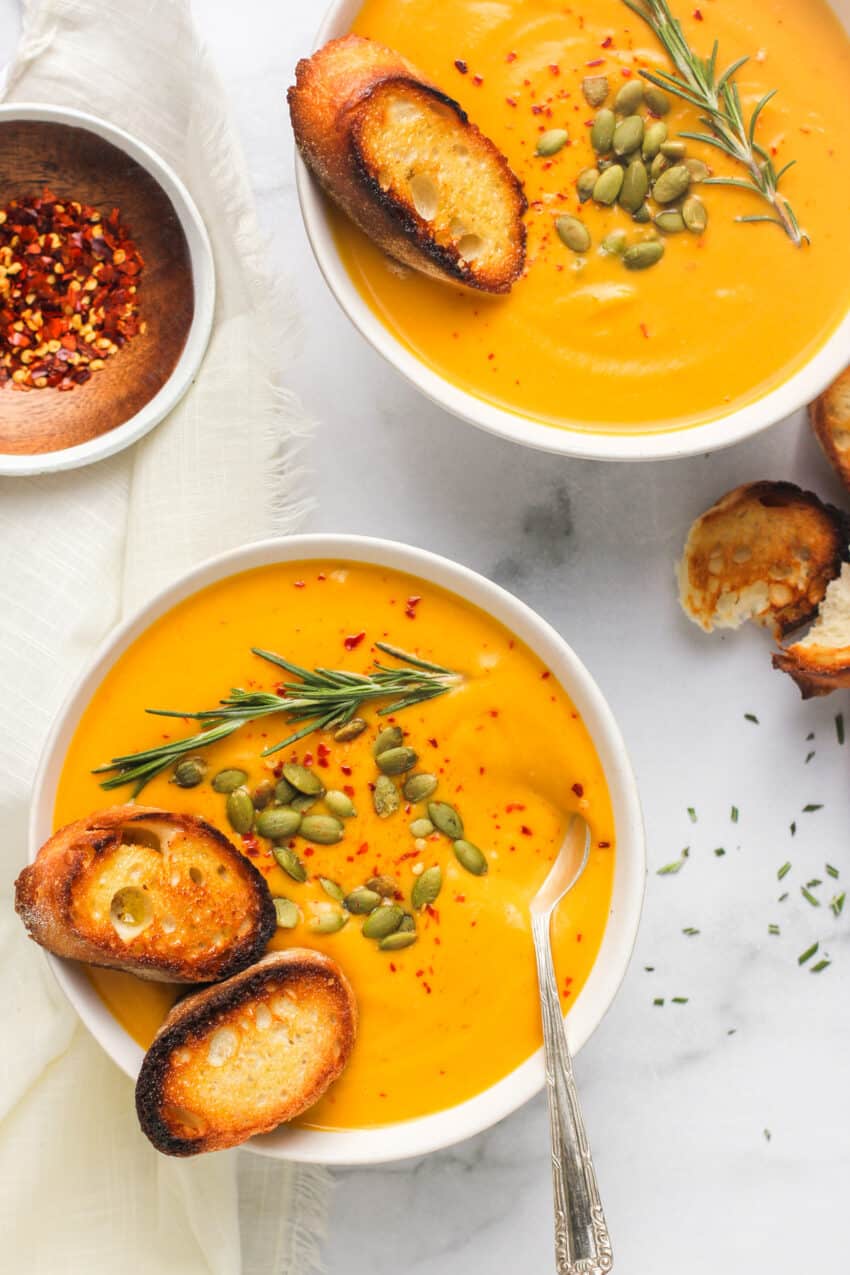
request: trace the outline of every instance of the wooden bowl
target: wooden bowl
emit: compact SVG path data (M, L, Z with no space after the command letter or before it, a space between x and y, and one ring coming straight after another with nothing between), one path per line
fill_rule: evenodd
M138 246L145 263L139 286L140 317L148 323L146 333L137 335L84 384L64 393L50 388L19 391L8 384L0 388L0 474L31 474L85 465L128 446L157 424L185 393L201 362L211 329L214 297L214 268L207 234L192 199L175 174L146 146L103 121L69 109L11 104L0 106L0 209L13 198L41 193L46 185L59 197L79 199L106 214L119 207L122 222Z

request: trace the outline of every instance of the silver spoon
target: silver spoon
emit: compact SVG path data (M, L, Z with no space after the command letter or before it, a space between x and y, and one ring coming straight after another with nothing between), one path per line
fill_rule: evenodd
M555 907L580 878L588 861L591 842L591 829L583 817L575 813L570 819L559 855L543 884L531 903L532 932L537 966L542 1015L547 1092L550 1122L554 1199L556 1268L559 1275L603 1275L613 1268L613 1256L574 1079L572 1064L558 995L550 943L550 922Z

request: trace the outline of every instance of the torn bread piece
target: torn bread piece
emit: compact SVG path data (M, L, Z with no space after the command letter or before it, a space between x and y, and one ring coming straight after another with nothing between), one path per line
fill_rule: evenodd
M828 459L846 487L850 490L850 368L848 368L809 406L809 418L812 429Z
M844 564L840 574L828 587L815 622L806 637L772 656L774 667L789 674L797 684L804 699L825 695L837 689L850 688L850 566Z
M311 949L292 948L269 954L253 967L222 983L186 997L172 1008L144 1059L136 1086L136 1107L142 1130L158 1150L169 1155L184 1156L231 1147L291 1120L313 1105L346 1067L355 1039L357 1024L356 1004L350 985L335 961Z
M224 978L259 959L276 927L274 906L267 884L255 867L217 830L200 818L129 804L97 812L56 832L41 848L34 862L23 870L16 881L16 909L34 941L59 956L126 971L146 979L192 983Z
M737 628L749 619L772 631L777 640L813 618L831 580L837 576L848 553L850 526L844 513L791 483L763 481L740 486L724 496L692 524L677 571L680 601L686 615L708 632L716 628Z
M301 155L329 195L377 245L394 258L433 277L493 293L507 293L524 268L526 200L521 185L501 151L470 122L458 103L439 90L394 50L353 34L330 42L296 67L296 84L287 91L292 124Z

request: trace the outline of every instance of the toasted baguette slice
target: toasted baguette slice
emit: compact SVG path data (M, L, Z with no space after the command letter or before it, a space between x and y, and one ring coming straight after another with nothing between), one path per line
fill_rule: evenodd
M829 586L815 622L807 635L799 641L773 656L773 667L789 674L797 684L804 699L825 695L837 689L850 688L850 566L844 564L840 574Z
M810 405L809 416L811 426L827 457L846 487L850 489L850 367L836 379L831 386Z
M308 949L293 948L269 954L258 963L227 981L186 997L172 1008L143 1061L136 1088L136 1106L141 1128L156 1148L166 1154L184 1156L235 1146L298 1116L316 1102L347 1065L356 1035L357 1011L352 989L336 963L324 954Z
M191 983L223 978L254 962L263 952L275 928L275 911L268 886L260 873L220 832L199 818L138 806L124 806L97 812L56 832L40 850L34 862L22 871L16 882L16 908L34 941L60 956L130 972L146 979Z
M709 633L715 628L737 628L748 619L772 630L777 640L813 618L831 580L838 574L847 555L850 530L845 514L791 483L762 481L744 485L728 493L693 523L677 570L681 605L688 616Z
M431 276L492 293L507 293L524 268L526 196L503 154L468 119L458 103L423 78L413 66L393 50L356 35L333 40L296 66L296 84L288 90L288 101L296 142L304 159L330 196L377 245L396 259Z

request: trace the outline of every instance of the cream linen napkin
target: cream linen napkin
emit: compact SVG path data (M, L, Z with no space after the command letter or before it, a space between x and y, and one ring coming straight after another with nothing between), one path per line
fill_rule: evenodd
M293 344L291 317L272 311L268 297L282 291L265 278L252 198L219 83L197 39L185 0L32 0L25 6L22 42L5 81L7 99L62 103L98 114L136 134L161 154L185 180L205 219L215 252L218 289L215 328L205 363L193 389L172 416L130 452L73 474L0 482L0 813L4 835L0 857L0 1228L3 1271L54 1274L184 1275L300 1275L317 1267L317 1241L324 1225L326 1178L320 1171L283 1165L243 1153L221 1153L184 1163L155 1154L136 1127L132 1087L77 1022L12 911L11 883L25 859L27 804L36 762L46 730L75 674L122 613L198 559L247 540L292 530L301 514L295 450L307 427L295 402L275 385L275 372Z

